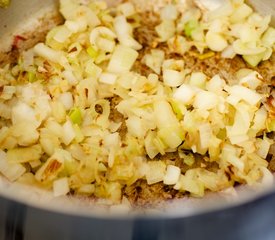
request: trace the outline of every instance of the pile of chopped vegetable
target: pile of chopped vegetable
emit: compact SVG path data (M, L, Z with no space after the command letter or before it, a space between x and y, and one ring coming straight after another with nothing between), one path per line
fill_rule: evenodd
M85 4L72 0L60 0L60 11L65 20L64 24L54 28L48 33L45 41L22 53L16 65L6 65L0 71L0 172L9 180L52 190L55 196L71 194L106 198L116 203L121 201L125 188L135 185L139 181L146 181L147 186L160 183L177 191L201 197L208 191L219 191L234 186L239 183L252 185L273 183L272 173L267 169L273 154L270 150L274 144L275 118L275 102L274 83L268 84L255 69L241 69L235 73L234 84L218 75L210 76L201 71L193 71L185 66L185 61L180 56L192 51L198 61L218 55L222 58L234 58L239 54L252 68L272 57L275 39L275 29L269 26L270 16L262 17L241 0L232 0L218 9L210 11L203 10L194 5L167 4L160 11L154 33L156 37L149 50L144 51L144 46L136 40L134 33L140 28L141 14L130 1L109 9L105 2L91 1ZM162 157L176 152L181 163ZM164 48L177 55L177 58L168 58ZM143 72L137 71L137 65L141 65L149 71ZM215 163L217 167L210 171L206 165ZM196 164L198 156L203 159L204 164ZM182 165L187 166L188 170L183 171Z

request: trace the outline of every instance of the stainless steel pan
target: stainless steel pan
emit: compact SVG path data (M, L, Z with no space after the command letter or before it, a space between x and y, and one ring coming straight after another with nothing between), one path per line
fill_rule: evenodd
M202 199L187 199L175 200L159 204L152 209L143 211L119 214L111 213L100 206L96 206L89 200L85 201L73 198L62 198L56 199L49 193L33 188L8 183L4 179L0 179L0 239L129 239L206 239L210 238L219 239L275 239L275 186L267 189L257 189L244 186L237 189L235 194L224 192L216 194L210 194ZM15 35L21 35L28 36L29 41L21 48L26 48L43 38L43 34L62 19L57 15L58 0L26 0L22 1L14 0L8 9L0 9L0 63L6 60L7 54L11 48ZM250 4L263 14L273 14L272 22L274 25L275 0L259 1L251 0ZM214 7L224 2L217 0L199 0L200 4L208 5L210 1Z

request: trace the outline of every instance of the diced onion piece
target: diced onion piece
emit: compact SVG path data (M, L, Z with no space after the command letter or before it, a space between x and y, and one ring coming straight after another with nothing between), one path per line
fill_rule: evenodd
M163 101L159 101L154 104L154 112L155 114L157 127L160 129L171 126L177 126L179 123L170 105L167 101L161 100Z
M166 86L175 87L180 86L184 81L184 74L181 72L175 70L169 69L164 69L163 72L163 81Z
M193 86L203 89L205 88L206 80L207 76L204 73L200 72L193 72L190 77L189 82L190 85Z
M144 129L141 118L134 116L130 117L126 120L126 125L129 132L130 133L134 136L137 137L144 137L145 132Z
M252 42L251 41L251 39L258 39L259 37L259 35L256 29L252 26L248 24L242 24L242 26L240 30L239 28L240 34L239 32L240 40L244 43Z
M261 108L256 111L254 116L253 123L252 127L251 128L257 132L266 128L266 121L268 118L268 113L265 107L263 105Z
M204 149L208 148L211 143L210 141L212 136L212 129L210 124L209 123L205 123L203 124L199 124L201 125L197 128L199 128L200 140L200 144L203 149Z
M269 152L270 147L272 144L272 140L267 138L267 137L262 138L264 139L259 139L259 137L256 141L257 153L261 158L266 159L267 156Z
M260 76L258 72L254 71L251 72L247 75L241 78L240 80L240 84L244 86L254 90L261 85L262 81L259 78Z
M150 54L145 54L145 55L142 60L145 64L147 66L152 69L155 73L160 74L161 70L161 67L164 60L165 54L162 50L154 49L152 49Z
M163 20L161 24L158 25L155 29L159 37L161 42L164 42L168 40L175 35L176 27L175 29L175 24L173 20Z
M118 133L116 132L117 133L107 134L109 135L105 136L104 141L104 146L108 148L114 147L118 147L120 143L120 137Z
M237 110L234 117L234 124L231 126L227 126L226 128L227 136L230 140L232 144L237 144L245 141L249 139L247 133L249 129L251 122L250 114L248 110L248 106L243 104L241 106L240 103L237 107Z
M242 55L257 55L262 53L265 52L266 48L265 47L257 46L250 47L247 43L240 42L242 41L240 39L233 41L233 48L235 52L236 53Z
M229 1L224 2L226 3L220 4L218 8L216 7L210 11L206 14L207 19L211 20L218 19L230 16L234 11L234 8L231 2Z
M69 145L72 142L76 135L75 136L75 132L74 129L70 120L68 120L64 123L63 127L63 131L62 140L65 145Z
M226 84L224 80L220 78L219 74L214 76L206 83L206 88L207 90L217 94L222 92L224 87Z
M121 4L117 7L119 11L121 11L122 14L126 17L128 17L134 15L136 13L134 5L130 2L126 2Z
M160 15L162 20L176 20L178 15L178 11L176 6L171 4L167 4L166 6L165 4L165 7L161 9Z
M222 52L221 55L223 58L227 58L231 59L235 57L236 55L236 54L232 45L227 46Z
M13 125L12 130L12 134L17 140L19 145L24 146L28 146L33 144L36 143L39 138L39 134L37 130L37 126L34 124L30 122L23 122Z
M177 148L182 142L184 138L184 136L180 127L176 126L173 126L169 127L164 127L160 129L159 128L158 135L163 142L164 143L170 148L173 149Z
M53 37L54 40L60 43L64 43L72 34L72 33L64 24L63 26L59 26L54 36Z
M241 4L238 8L234 9L234 11L232 15L230 17L230 21L233 23L240 22L244 20L246 18L251 14L252 14L253 11L251 7L250 7L246 4Z
M112 85L115 84L117 77L117 75L115 74L104 72L106 73L102 73L99 78L99 82Z
M228 45L227 41L221 34L215 33L208 31L206 35L206 43L209 48L214 51L218 51L219 52L224 50Z
M93 29L90 34L90 44L91 42L92 46L95 46L104 51L108 52L112 52L115 46L115 45L114 39L116 38L116 34L112 31L109 28L100 26ZM100 41L104 43L103 44L101 43L100 42Z
M5 152L1 150L0 151L0 172L10 181L15 181L25 173L26 171L25 167L22 165L18 163L10 163L7 161L7 157Z
M68 70L64 70L66 71L62 71L64 72L62 73L65 79L72 85L76 85L78 81L74 75L72 71Z
M14 86L4 86L2 91L0 95L1 100L2 99L7 100L11 99L13 95L16 91L16 87Z
M72 21L74 20L67 20L65 21L65 25L67 28L68 29L73 33L75 33L83 31L87 30L86 29L87 25L86 21L82 18L83 19L79 19Z
M221 158L225 161L226 161L234 166L241 171L245 170L244 169L244 162L239 158L238 158L235 147L231 145L227 144L225 144L222 149L222 151Z
M171 165L168 165L167 168L165 176L163 178L163 183L167 185L173 185L177 183L180 177L181 171L179 167Z
M142 47L142 45L137 42L132 36L132 31L133 31L132 27L127 21L125 17L126 16L117 16L114 21L114 27L117 34L118 39L121 45L123 45L132 48L136 50L140 50Z
M176 89L173 95L173 98L179 100L185 104L187 105L192 103L193 97L194 97L196 92L195 91L191 86L186 84L182 84L178 89Z
M123 73L129 71L132 67L134 63L138 56L138 52L128 47L120 45L117 45L115 49L108 66L107 71L113 73Z
M201 197L204 195L204 187L202 182L198 181L198 177L197 174L196 169L189 169L181 178L181 183L180 190L182 190L187 191L196 196Z
M193 105L194 107L199 109L208 110L212 109L218 105L218 98L216 94L211 92L205 91L201 91L196 94Z
M95 79L96 79L101 75L102 71L103 70L92 61L94 60L89 60L91 61L87 61L86 64L85 71L88 75L89 76L94 78Z
M269 47L270 47L274 46L275 40L275 28L271 27L269 27L263 35L261 40L263 45Z
M260 101L262 98L262 96L258 93L248 88L239 85L235 85L230 88L230 94L234 96L238 97L243 100L250 104L251 105L257 105Z
M71 157L70 153L64 150L60 149L55 149L55 151L53 155L49 158L47 160L37 171L35 174L35 177L38 181L43 182L48 182L54 180L58 175L64 168L64 164L65 160L70 159Z
M144 141L145 147L146 152L150 159L153 159L159 152L155 145L154 146L154 141L153 141L156 137L156 133L151 131L147 134L147 135Z
M68 178L64 177L66 178L62 178L54 181L53 184L53 193L55 197L63 196L66 195L70 191Z
M26 148L17 148L11 149L7 151L7 160L12 163L25 163L27 162L39 160L42 154L42 151L40 145L36 145Z
M70 110L69 114L70 120L71 118L72 123L76 124L81 125L82 121L82 116L81 112L79 108L74 108Z
M188 37L192 37L193 33L199 26L199 24L197 20L196 19L192 19L190 20L185 24L184 29L185 35Z
M166 172L166 166L164 162L160 161L150 161L146 164L148 165L148 169L146 173L146 177L147 183L148 185L155 184L155 183L162 182Z
M15 124L23 122L30 122L35 123L37 122L34 109L30 107L30 106L25 103L21 102L19 102L12 108L11 113L11 115L12 123Z
M264 167L260 167L260 169L262 173L262 177L260 181L260 183L264 186L272 187L274 183L274 177L272 173L266 168Z
M55 63L59 63L61 61L62 53L54 50L50 48L43 43L38 43L34 48L34 54L35 54L48 60Z
M176 35L168 40L167 43L170 51L184 55L182 54L186 53L191 47L193 45L182 36Z
M255 67L263 60L264 56L264 52L262 53L261 53L253 55L244 55L242 56L243 58L250 66Z
M66 110L70 110L73 106L74 102L73 104L73 97L71 92L64 92L66 93L62 93L59 97L59 101L62 103Z

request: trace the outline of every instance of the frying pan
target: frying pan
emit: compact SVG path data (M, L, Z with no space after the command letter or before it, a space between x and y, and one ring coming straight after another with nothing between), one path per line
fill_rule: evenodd
M17 184L11 184L4 179L0 178L0 239L28 239L32 240L61 239L118 239L122 240L135 239L167 239L171 240L178 239L238 239L242 240L275 239L275 185L267 188L259 188L244 186L238 187L234 192L224 192L213 194L209 194L203 199L184 199L161 202L152 206L136 211L132 211L122 205L110 210L99 204L95 205L91 200L68 197L54 198L51 193L38 189ZM62 21L57 12L59 2L55 0L26 0L22 1L14 0L8 9L0 9L0 63L4 62L10 57L8 53L14 41L14 36L19 35L25 36L27 40L21 48L23 49L31 47L35 42L40 41L49 29ZM274 21L275 2L273 0L259 1L254 0L249 3L262 14L272 14L272 25ZM215 8L225 0L199 0L199 4L209 8ZM114 4L114 0L109 3Z

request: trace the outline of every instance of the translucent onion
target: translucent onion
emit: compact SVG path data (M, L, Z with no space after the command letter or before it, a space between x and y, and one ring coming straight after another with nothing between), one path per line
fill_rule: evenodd
M180 177L181 171L179 167L171 165L168 165L167 167L165 176L163 178L163 183L167 185L173 185L177 183Z
M1 150L0 151L0 171L8 180L12 181L12 182L17 180L19 178L26 172L26 168L22 165L19 163L10 163L7 161L7 157L5 152Z
M138 56L138 52L137 52L131 48L125 46L119 45L115 47L115 49L108 66L108 71L112 73L123 73L129 71L132 67L134 63Z

